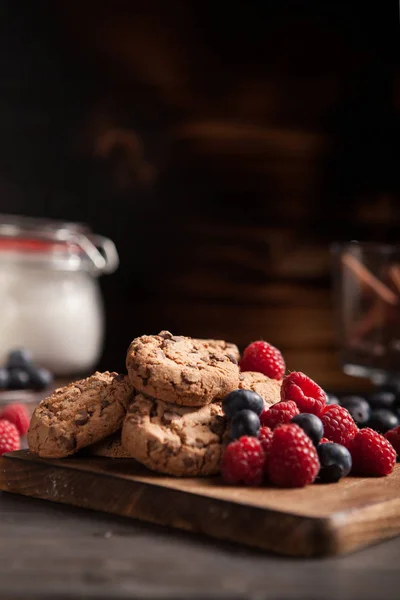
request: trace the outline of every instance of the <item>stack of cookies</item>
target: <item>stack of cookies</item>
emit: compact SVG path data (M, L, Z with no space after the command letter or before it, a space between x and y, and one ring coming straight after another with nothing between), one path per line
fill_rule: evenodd
M107 372L99 373L55 391L50 397L42 401L33 415L28 435L29 451L43 457L60 458L72 455L84 449L86 454L116 458L133 458L154 471L179 476L203 476L219 473L222 450L227 438L227 424L220 402L227 394L238 388L253 390L263 398L267 406L280 400L280 382L254 372L240 372L238 365L239 351L235 345L219 340L203 340L173 335L165 330L156 335L139 337L133 340L128 350L126 363L128 376Z

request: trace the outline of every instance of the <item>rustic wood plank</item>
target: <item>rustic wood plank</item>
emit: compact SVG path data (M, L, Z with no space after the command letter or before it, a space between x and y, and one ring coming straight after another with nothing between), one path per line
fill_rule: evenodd
M251 489L223 486L218 478L196 479L178 479L154 474L135 462L123 460L74 458L57 461L37 459L24 450L3 457L0 462L0 489L21 494L143 520L237 542L283 554L302 556L318 556L345 553L372 543L400 534L400 465L388 478L378 479L347 478L334 485L319 485L299 490L282 490L270 488Z

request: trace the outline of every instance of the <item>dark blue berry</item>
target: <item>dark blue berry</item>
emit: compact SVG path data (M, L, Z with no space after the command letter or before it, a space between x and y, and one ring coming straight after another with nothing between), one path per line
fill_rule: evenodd
M378 391L387 392L391 392L395 394L399 394L400 392L400 380L393 380L393 381L383 384L379 386Z
M379 390L369 395L369 401L371 408L376 409L387 409L392 407L395 402L396 398L396 392L388 390L386 391Z
M0 390L3 390L8 388L9 378L9 374L8 370L4 368L0 368Z
M326 393L326 404L328 405L339 404L339 400L337 396L333 394L329 393Z
M28 372L29 376L29 385L32 389L40 391L46 389L51 383L53 379L53 375L47 369L41 368L31 367Z
M32 363L32 358L31 354L28 350L21 348L23 349L16 349L10 352L8 356L6 364L6 368L11 369L28 369Z
M400 392L397 392L395 400L391 408L397 415L399 418L400 420Z
M328 442L319 445L317 448L320 464L321 465L318 477L319 481L326 483L337 482L342 477L348 475L352 467L352 461L350 453L344 446L334 443Z
M291 419L291 423L296 424L303 429L306 434L307 434L316 446L322 438L324 434L324 430L323 425L320 419L315 415L307 413L302 413L297 415Z
M236 389L226 396L223 402L223 411L228 418L231 418L238 412L245 409L250 410L259 415L260 415L265 406L264 401L260 395L253 391L249 390Z
M29 386L29 376L27 371L22 369L18 369L14 368L9 370L9 375L8 388L12 390L13 389L27 389Z
M245 409L236 413L231 422L231 435L232 439L236 439L245 436L252 436L256 437L259 435L260 427L260 420L257 414L250 410Z
M369 403L363 398L359 396L346 396L341 399L341 405L347 409L351 415L358 426L362 427L366 426L370 418L371 413L371 409Z
M391 411L385 408L381 408L372 411L368 425L371 428L382 434L383 434L399 425L399 420L397 416Z

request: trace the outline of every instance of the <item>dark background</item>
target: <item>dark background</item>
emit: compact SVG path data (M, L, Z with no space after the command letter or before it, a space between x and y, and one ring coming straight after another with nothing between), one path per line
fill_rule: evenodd
M398 241L399 215L398 161L400 93L398 8L395 3L368 7L365 3L281 2L275 4L252 0L231 3L170 1L80 2L3 1L0 6L0 211L86 222L96 231L115 240L122 263L117 273L101 280L107 315L107 338L100 368L122 369L127 345L134 336L167 328L181 334L232 339L242 347L254 339L265 338L283 349L289 368L304 370L327 386L352 384L339 373L332 316L329 247L332 240L347 239Z

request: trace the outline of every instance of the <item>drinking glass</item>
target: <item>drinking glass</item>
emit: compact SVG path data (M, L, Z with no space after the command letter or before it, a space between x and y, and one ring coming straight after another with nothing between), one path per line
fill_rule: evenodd
M369 243L350 242L332 244L335 323L340 349L340 362L345 373L354 376L367 377L376 384L400 382L400 245Z

